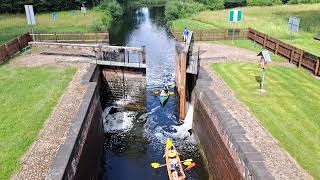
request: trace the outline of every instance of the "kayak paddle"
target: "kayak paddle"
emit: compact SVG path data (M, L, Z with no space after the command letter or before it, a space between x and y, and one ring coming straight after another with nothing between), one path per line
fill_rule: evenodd
M151 166L154 168L158 168L166 166L168 164L161 164L154 162L155 163L151 163ZM192 159L188 159L180 162L183 162L184 165L189 166L191 165L193 160Z

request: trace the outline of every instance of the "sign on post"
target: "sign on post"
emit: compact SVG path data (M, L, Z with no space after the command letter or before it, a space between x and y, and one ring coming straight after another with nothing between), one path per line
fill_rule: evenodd
M299 31L299 27L300 19L296 17L289 17L289 24L288 22L289 30L292 32L297 32Z
M81 7L81 12L85 14L86 14L86 7Z
M232 40L232 44L234 39L235 33L235 24L236 22L240 22L242 18L242 11L240 10L230 10L229 13L229 22L233 22L233 27Z
M33 41L35 41L34 32L33 26L37 25L36 24L35 16L34 15L33 6L31 5L26 5L24 6L25 8L26 16L28 25L30 26L31 31L33 39Z
M265 78L266 72L267 63L270 62L272 62L271 57L269 53L269 51L265 50L261 51L258 55L259 56L261 56L260 64L261 70L262 68L261 76L260 89L259 87L258 91L263 92L265 92L264 87Z
M240 10L230 10L229 13L229 21L232 22L240 22L242 18L242 11Z
M52 18L54 23L56 22L56 12L53 12L52 14Z
M25 9L27 20L29 26L33 26L36 25L35 17L34 15L33 6L31 5L25 5L25 7L24 5Z

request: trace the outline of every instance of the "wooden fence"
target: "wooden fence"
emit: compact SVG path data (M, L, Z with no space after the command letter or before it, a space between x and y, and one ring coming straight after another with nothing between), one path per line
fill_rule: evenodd
M213 29L211 30L196 30L192 31L193 33L193 37L195 41L205 41L224 40L232 40L233 38L233 29ZM248 29L235 29L234 34L234 39L247 39L248 35ZM174 31L172 33L177 40L181 41L183 40L183 36L182 31Z
M33 38L38 42L48 42L67 43L109 43L109 33L49 33L43 34L39 33L41 34L32 34Z
M277 55L279 55L287 59L292 63L297 64L298 68L302 66L310 70L316 75L320 75L319 69L320 67L320 57L318 57L312 54L283 42L279 40L257 31L251 28L249 28L248 37L248 39L252 40L261 45L272 52Z
M19 36L16 38L4 44L0 45L0 64L1 64L14 55L18 52L20 51L27 46L28 46L28 42L32 41L32 39L29 33L26 33L26 34Z

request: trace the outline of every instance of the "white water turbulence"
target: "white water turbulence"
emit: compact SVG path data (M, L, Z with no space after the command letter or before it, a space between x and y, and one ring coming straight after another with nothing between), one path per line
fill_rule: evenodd
M197 143L192 132L193 109L193 105L189 105L188 111L185 119L183 124L174 125L170 125L169 130L169 131L165 129L166 128L162 126L158 126L157 121L159 121L155 115L152 115L152 112L159 108L152 109L148 114L148 122L145 127L145 136L147 136L150 141L152 141L155 146L159 147L164 146L162 145L166 143L167 138L171 138L175 141L177 146L184 146L184 148L188 149L192 149ZM173 121L177 121L177 119L172 114L168 113L167 115L166 113L167 118L172 120Z
M190 104L189 103L188 111L187 113L183 124L179 126L173 126L173 127L176 131L176 133L173 133L173 138L185 140L189 142L189 143L196 144L196 142L192 132L192 127L193 115L194 109L192 105Z
M134 126L133 121L136 117L138 113L133 111L121 111L111 112L112 109L116 109L119 107L111 106L109 107L107 107L102 114L103 118L104 129L105 133L125 133L131 130L133 127Z

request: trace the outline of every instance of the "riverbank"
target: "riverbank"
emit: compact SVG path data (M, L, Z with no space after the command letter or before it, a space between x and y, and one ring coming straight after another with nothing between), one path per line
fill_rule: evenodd
M54 136L50 139L49 136L43 136L48 141L37 141L39 133L47 120L52 114L61 97L66 91L77 70L74 66L55 64L53 59L49 57L44 57L38 54L43 51L34 49L27 55L20 55L5 64L0 66L2 79L0 83L1 90L0 94L0 98L3 103L1 105L0 127L1 131L0 135L1 139L0 144L0 165L1 169L0 174L0 179L8 179L18 171L21 166L28 165L41 170L45 167L39 165L46 162L47 158L52 157L47 155L53 152L50 148L55 150L56 142L62 140ZM37 161L42 163L30 163L32 158L35 157L36 153L29 154L33 151L28 152L30 146L45 158L38 158ZM57 115L55 118L59 123L51 124L52 127L62 122L62 116ZM25 171L32 175L35 171L30 168ZM70 112L66 106L62 106L66 113ZM22 176L25 178L34 176ZM73 100L75 95L71 95ZM60 130L63 128L57 128Z
M280 5L268 7L242 7L240 8L244 13L242 22L234 24L236 28L246 28L250 27L286 42L313 54L320 56L320 42L313 39L313 38L320 30L320 18L316 18L320 16L320 4L303 4L299 5ZM183 30L184 26L192 30L199 29L218 29L233 28L233 23L228 22L229 10L219 10L217 11L204 11L188 18L180 19L172 21L170 22L172 30ZM292 39L289 38L288 24L288 20L290 16L295 16L301 19L299 32L293 34L294 38Z
M51 13L45 13L35 14L36 22L35 31L36 33L69 32L95 32L99 31L99 23L101 20L103 13L104 12L92 9L87 11L86 15L85 15L79 11L76 11L76 15L74 17L72 11L63 11L57 12L55 24L52 19ZM29 31L29 27L28 27L26 18L24 14L17 14L13 15L9 14L0 14L0 45L12 39Z

